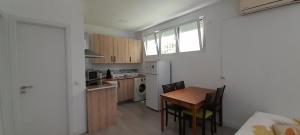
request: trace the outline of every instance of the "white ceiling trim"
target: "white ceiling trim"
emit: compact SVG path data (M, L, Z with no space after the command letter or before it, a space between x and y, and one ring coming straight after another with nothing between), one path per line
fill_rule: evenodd
M203 4L193 8L189 10L187 10L183 12L179 13L175 15L165 19L154 23L143 28L136 30L136 32L139 32L150 28L160 24L171 20L177 18L181 16L183 16L187 14L191 13L202 8L218 2L222 0L208 0L210 1L205 1Z

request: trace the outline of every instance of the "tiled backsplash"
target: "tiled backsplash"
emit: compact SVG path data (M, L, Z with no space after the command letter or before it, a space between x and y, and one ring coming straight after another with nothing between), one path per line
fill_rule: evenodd
M117 69L111 69L111 73L114 74L121 74L134 73L138 73L138 69L119 69L121 70ZM99 72L104 74L105 75L107 71L107 69L105 70L97 69L93 69L96 70Z
M102 75L105 76L108 69L110 69L112 74L119 74L136 73L141 73L141 71L142 65L140 64L104 64L98 65L90 64L92 63L88 60L90 59L86 59L86 70L91 69L96 70L104 74Z

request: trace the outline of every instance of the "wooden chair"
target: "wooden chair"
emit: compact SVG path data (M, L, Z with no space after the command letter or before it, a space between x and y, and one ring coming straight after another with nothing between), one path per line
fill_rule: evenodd
M176 90L180 89L184 89L185 88L185 84L184 81L180 81L175 83L176 89Z
M166 127L168 124L168 115L170 114L174 116L174 120L175 122L177 117L179 121L179 133L181 134L182 131L181 130L182 128L181 127L182 123L181 125L182 118L181 120L181 115L183 108L180 106L173 104L172 104L165 102L165 106L166 106L165 110L166 114ZM171 92L176 90L176 86L175 83L170 84L162 85L163 91L165 93Z
M215 122L214 121L213 112L208 110L208 107L213 104L213 94L207 94L205 99L203 107L197 111L196 117L202 121L201 125L202 127L202 134L205 135L206 131L206 120L210 120L211 124L211 134L213 135L214 131L214 126ZM187 119L190 123L192 119L192 112L189 110L184 110L183 113L183 135L185 135L185 126Z
M223 97L226 86L224 85L223 87L219 88L217 88L217 92L216 90L214 101L213 104L208 107L208 110L212 111L214 116L214 131L217 132L216 121L218 120L216 120L217 118L216 117L218 112L219 118L219 125L222 126L223 124Z

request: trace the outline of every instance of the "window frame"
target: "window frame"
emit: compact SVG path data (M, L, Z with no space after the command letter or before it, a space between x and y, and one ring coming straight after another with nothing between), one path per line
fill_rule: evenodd
M200 21L202 21L202 19L196 19L198 20L194 20L186 22L182 24L178 25L178 34L177 32L178 36L178 52L176 52L180 54L185 53L200 52L201 52L203 48L202 48L201 33L200 29L201 29ZM184 52L180 52L180 48L179 50L180 46L180 27L188 24L194 23L195 21L197 25L198 38L199 42L198 44L200 48L200 50L188 51Z
M167 55L171 55L179 53L178 52L178 42L177 31L177 27L172 27L170 28L164 29L160 31L157 32L159 40L158 47L159 45L159 49L158 52L159 50L159 54L160 56ZM163 33L167 31L174 29L172 30L174 30L175 38L175 53L171 53L163 54L161 52L162 34Z
M159 54L159 50L157 42L156 33L154 32L155 33L147 34L147 36L144 36L143 41L144 39L144 45L145 55L148 56L158 56ZM148 37L151 37L149 36L154 36L154 40L156 47L156 54L152 55L147 55L147 49L145 48L148 48Z
M177 25L159 30L145 35L143 39L146 37L146 42L148 37L153 34L155 39L155 42L157 50L157 54L155 55L147 55L146 53L146 56L165 56L177 54L193 53L202 52L205 50L206 46L206 19L204 16L200 16L199 18L188 21L185 22ZM190 51L184 52L180 52L179 45L180 47L180 26L182 26L193 22L197 22L197 26L199 42L200 50ZM159 34L172 29L174 29L175 33L176 48L176 52L174 53L165 54L161 54L161 40L162 34ZM201 30L201 29L201 25L203 28L203 34ZM201 23L201 22L203 22L202 26ZM145 50L146 52L146 49Z

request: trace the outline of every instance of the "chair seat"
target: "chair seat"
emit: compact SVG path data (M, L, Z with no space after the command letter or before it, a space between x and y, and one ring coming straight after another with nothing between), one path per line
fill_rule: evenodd
M212 111L215 110L217 111L221 109L221 105L211 105L207 107L209 111L210 110Z
M203 118L203 113L204 113L203 109L199 109L201 110L197 111L196 116L197 117L202 119L206 119L212 116L213 116L213 112L212 111L208 111L207 109L206 113L205 118ZM192 116L192 112L190 111L185 110L184 109L183 114Z
M174 110L179 111L184 109L184 108L180 106L173 104L169 104L167 105L169 110L173 110L176 111Z

